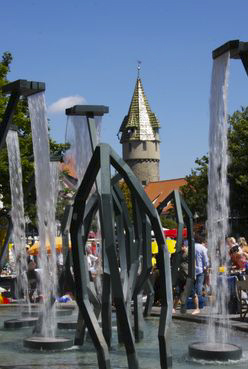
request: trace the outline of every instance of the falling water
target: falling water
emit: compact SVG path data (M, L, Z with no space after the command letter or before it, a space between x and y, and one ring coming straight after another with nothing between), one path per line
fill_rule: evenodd
M51 161L50 164L50 168L51 180L52 194L53 206L54 212L56 208L59 191L59 162L57 161ZM55 232L54 234L56 234L56 229Z
M211 316L208 329L208 341L213 342L220 341L225 344L227 337L227 329L221 336L215 327L214 322L214 315L216 312L221 313L228 324L227 303L228 292L226 278L218 278L219 272L219 267L225 265L227 257L227 249L225 243L225 239L228 233L229 195L229 189L227 181L227 177L228 155L227 151L228 147L227 136L228 129L227 120L227 94L229 71L229 61L230 57L229 52L214 60L212 74L210 104L209 154L208 185L208 246L211 263L211 281L212 291L215 298L211 306Z
M70 149L66 155L65 162L69 161L74 164L78 180L78 186L80 185L88 165L92 155L92 150L87 122L87 118L84 116L71 116L67 119L69 119L73 128L73 134L68 135L68 140L70 144ZM102 116L94 117L96 126L96 143L98 144L100 141L101 126ZM97 238L100 238L100 225L98 213L96 217L97 221ZM95 187L93 187L91 192L95 192Z
M78 180L78 184L80 184L90 160L92 155L92 151L89 133L87 122L87 118L84 116L69 116L69 127L72 126L73 128L73 133L70 133L67 138L71 146L69 150L66 155L65 161L70 160L74 165ZM97 135L96 140L98 144L100 140L101 117L97 117L97 120L95 117L96 127L96 133Z
M57 291L57 279L56 258L55 237L56 233L55 214L52 180L50 170L50 156L47 121L44 93L38 93L28 97L28 102L31 121L35 169L35 177L37 204L38 224L40 249L38 261L41 279L41 292L43 296L43 317L42 336L55 336L55 327L54 310L50 308L51 299L55 298ZM48 241L50 245L51 253L48 258L45 246Z
M87 121L87 118L84 116L69 116L69 123L71 122L73 129L73 134L70 133L68 136L68 140L71 146L66 158L65 159L65 163L68 157L70 163L74 163L77 175L78 181L78 186L80 185L90 160L92 156L92 149ZM101 125L102 119L101 115L96 117L94 117L96 129L96 143L98 144L100 141ZM97 228L96 237L99 242L99 252L98 257L101 258L101 238L100 225L99 214L97 211L96 218L96 222ZM101 263L99 261L98 265L98 269L96 271L96 278L98 287L98 291L102 290L99 282L101 270L100 267ZM91 192L95 192L96 189L94 185Z
M11 210L11 217L13 224L13 231L14 251L16 268L17 284L18 289L17 294L20 299L22 292L23 292L25 300L28 301L27 266L25 234L25 225L24 210L23 199L22 176L22 171L18 135L17 131L9 130L6 140L8 153L10 183L11 191L11 201L12 205Z

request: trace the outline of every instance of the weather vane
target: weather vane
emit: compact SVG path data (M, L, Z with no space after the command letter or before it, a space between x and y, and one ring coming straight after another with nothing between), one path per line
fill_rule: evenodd
M140 75L141 63L142 63L139 59L137 62L138 64L137 68L138 72L138 79Z

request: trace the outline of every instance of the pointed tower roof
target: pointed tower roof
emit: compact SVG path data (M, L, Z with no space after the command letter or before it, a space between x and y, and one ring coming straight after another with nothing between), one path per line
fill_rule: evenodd
M145 95L141 80L138 73L138 76L135 87L128 114L124 118L120 128L119 133L122 133L120 141L122 143L126 141L152 141L158 139L156 134L159 127L160 129L160 124L158 119L155 114L151 110L148 101Z

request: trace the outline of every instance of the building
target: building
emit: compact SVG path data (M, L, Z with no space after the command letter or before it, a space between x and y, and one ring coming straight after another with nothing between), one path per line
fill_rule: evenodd
M140 180L143 186L147 185L150 182L159 181L160 177L160 171L159 167L160 161L160 143L159 132L160 124L156 116L151 110L147 99L145 95L141 80L139 76L139 71L140 67L138 67L138 76L128 113L124 118L119 131L118 136L122 145L122 154L123 158L130 167L134 173Z
M179 178L177 179L173 179L154 182L150 182L144 189L149 198L152 202L155 208L157 208L167 197L171 192L175 190L179 190L180 188L181 187L187 184L187 181L183 178ZM164 207L163 211L164 215L167 211L167 210L171 208L171 204L169 203Z

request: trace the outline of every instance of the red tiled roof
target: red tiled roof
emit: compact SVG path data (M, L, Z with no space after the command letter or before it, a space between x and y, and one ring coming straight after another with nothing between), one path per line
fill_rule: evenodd
M70 176L76 178L77 178L76 170L76 166L75 159L73 156L67 156L66 158L66 162L61 163L60 166L60 170L63 171L67 171Z
M174 190L179 190L180 187L187 184L187 181L183 178L180 178L176 179L166 180L154 182L150 182L144 189L150 199L153 203L156 208L157 208L164 199ZM167 211L171 206L169 204L164 208L163 213Z
M187 184L187 181L183 178L177 178L179 179L174 179L152 182L150 182L144 189L150 199L153 203L156 209L164 199L174 190L179 190L180 187ZM76 179L77 177L75 167L75 159L72 157L68 157L66 163L61 163L60 168L61 171L66 170L70 176ZM172 206L169 204L163 209L163 214Z

